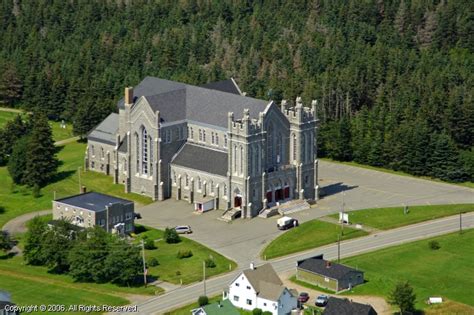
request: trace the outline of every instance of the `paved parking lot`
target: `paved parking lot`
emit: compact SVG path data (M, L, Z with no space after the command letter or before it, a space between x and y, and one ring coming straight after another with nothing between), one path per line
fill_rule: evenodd
M340 211L344 196L345 210L354 210L375 207L397 206L405 204L410 205L464 203L474 203L474 190L457 186L390 174L344 165L322 161L320 165L320 183L326 193L325 197L319 201L316 207L292 215L302 222ZM223 211L215 210L202 214L194 214L192 206L185 201L168 200L151 204L139 209L143 217L138 223L160 228L171 227L183 224L192 226L194 233L189 237L216 250L241 264L246 265L250 261L259 261L258 257L265 244L283 232L278 231L276 227L276 217L267 219L257 218L246 220L237 220L231 223L227 223L217 220Z

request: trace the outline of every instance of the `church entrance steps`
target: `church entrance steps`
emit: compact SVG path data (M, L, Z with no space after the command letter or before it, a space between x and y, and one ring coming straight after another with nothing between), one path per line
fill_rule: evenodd
M282 216L296 212L305 210L309 208L310 208L310 204L305 200L294 200L279 206L278 211Z
M259 214L258 216L262 218L268 218L272 216L276 215L280 212L278 212L278 207L273 207L271 208L263 209Z
M243 210L239 209L232 208L224 212L224 214L219 218L218 219L225 222L230 222L237 218L241 216Z

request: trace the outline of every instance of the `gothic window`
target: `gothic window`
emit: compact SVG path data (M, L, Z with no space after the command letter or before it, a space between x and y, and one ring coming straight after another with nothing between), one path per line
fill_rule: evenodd
M238 146L234 145L234 171L236 174L237 170L237 159L238 161L237 154L237 147Z
M224 147L228 148L227 147L228 141L227 134L225 134L224 137Z
M309 135L306 135L305 139L307 140L305 146L305 158L306 162L309 162L310 160L310 152L311 142L310 142L311 140Z
M148 138L150 145L150 174L153 174L153 162L154 164L153 158L154 160L153 143L152 138L153 137L149 136L149 140Z
M293 140L292 138L293 146L293 160L296 160L297 158L297 143L296 136L297 135L293 134Z
M104 150L102 146L101 148L101 158L103 159L105 156Z
M174 170L173 173L173 183L176 184L177 180L176 176L176 172Z
M240 146L240 174L243 174L244 156L244 151L242 146Z
M175 129L176 133L176 139L179 140L181 139L181 129L182 128L178 127Z
M215 137L214 132L211 132L211 143L214 144L215 142Z
M198 177L198 182L197 180L198 184L198 190L201 190L202 188L202 183L200 177Z
M166 141L167 143L171 143L172 139L172 137L171 130L168 130L166 134L166 139L167 137Z
M307 143L307 138L306 134L303 134L301 153L302 153L302 158L303 162L306 162L307 158L307 148L306 141Z
M277 164L280 164L283 156L282 147L282 136L280 132L278 135L277 141L276 154L277 152L276 160Z
M223 195L226 196L227 194L227 187L225 183L223 186Z
M218 145L219 145L219 137L218 133L216 133L215 138L215 144Z
M206 133L204 129L203 132L203 142L206 142Z
M141 159L142 165L142 174L148 174L148 142L149 140L147 132L145 128L143 126L142 131L142 161Z
M203 137L202 131L203 130L199 129L199 141L202 141Z
M92 156L95 156L95 148L93 144L91 147L91 150Z
M122 170L125 175L127 172L127 160L124 158L123 157L122 164Z
M194 139L194 132L192 126L191 128L191 132L190 136L191 134L191 139L195 140Z
M271 123L268 127L267 132L267 163L270 165L274 164L273 163L273 127Z
M210 181L210 192L213 193L214 193L214 186L213 181Z
M140 169L140 146L139 137L137 133L135 133L136 153L136 173L139 173Z
M186 173L185 178L185 186L188 187L189 187L189 177Z

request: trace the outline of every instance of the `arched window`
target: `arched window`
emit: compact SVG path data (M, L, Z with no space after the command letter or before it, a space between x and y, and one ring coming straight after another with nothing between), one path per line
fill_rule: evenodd
M243 174L244 156L244 151L242 146L240 146L240 174Z
M215 135L215 144L218 145L219 145L219 136L217 132Z
M238 146L234 145L234 172L237 173L237 162L238 158L237 155L237 147Z
M153 165L154 161L153 158L154 160L153 145L153 141L151 136L149 136L149 140L148 138L150 145L150 174L154 175L153 174Z
M296 161L297 157L297 141L296 136L294 133L292 137L293 147L293 160Z
M139 137L137 133L135 133L136 152L136 173L139 173L140 169L140 144Z
M206 142L206 133L204 129L203 132L203 142Z
M189 177L186 173L185 178L185 186L188 187L189 187Z
M227 187L225 183L223 186L223 195L226 196L227 194Z
M214 185L212 179L210 182L210 192L213 193L214 193Z
M273 165L274 158L273 149L273 125L271 124L269 124L267 131L267 162L269 166Z
M305 151L305 158L306 162L309 162L310 160L310 154L311 142L311 138L309 134L304 138L306 138Z
M92 156L95 156L95 148L93 144L91 147L91 152Z
M214 132L211 132L211 143L214 144L215 142L215 137Z
M142 138L141 136L142 144L142 160L141 158L142 164L142 174L148 174L148 141L149 141L147 132L145 128L143 126L142 131Z
M199 141L202 141L203 137L202 131L203 130L199 129Z
M105 156L104 148L102 146L101 148L101 158L104 158Z
M282 160L283 156L282 147L282 136L280 132L278 135L277 141L276 154L277 154L276 159L277 164L280 164Z
M227 147L228 143L228 141L227 134L224 134L224 147Z
M194 139L194 132L192 126L191 128L191 135L190 133L191 139L195 140Z
M176 184L177 180L176 173L177 172L173 171L173 183Z
M201 190L202 188L202 183L200 177L198 177L198 182L197 180L198 184L198 190Z

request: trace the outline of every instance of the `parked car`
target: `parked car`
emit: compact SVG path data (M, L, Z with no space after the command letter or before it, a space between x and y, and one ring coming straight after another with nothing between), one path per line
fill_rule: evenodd
M279 230L286 230L291 228L296 227L299 225L297 220L290 217L285 216L277 220L277 226Z
M141 214L136 212L135 214L134 212L134 218L137 219L142 219L142 218Z
M306 292L301 292L298 297L298 301L301 303L306 303L309 299L310 298L308 293Z
M316 298L315 303L315 305L318 306L322 306L322 307L326 306L326 305L328 302L329 297L326 295L320 295Z
M186 225L182 226L177 226L174 228L177 233L180 234L188 234L192 233L192 230L190 226L189 225Z

